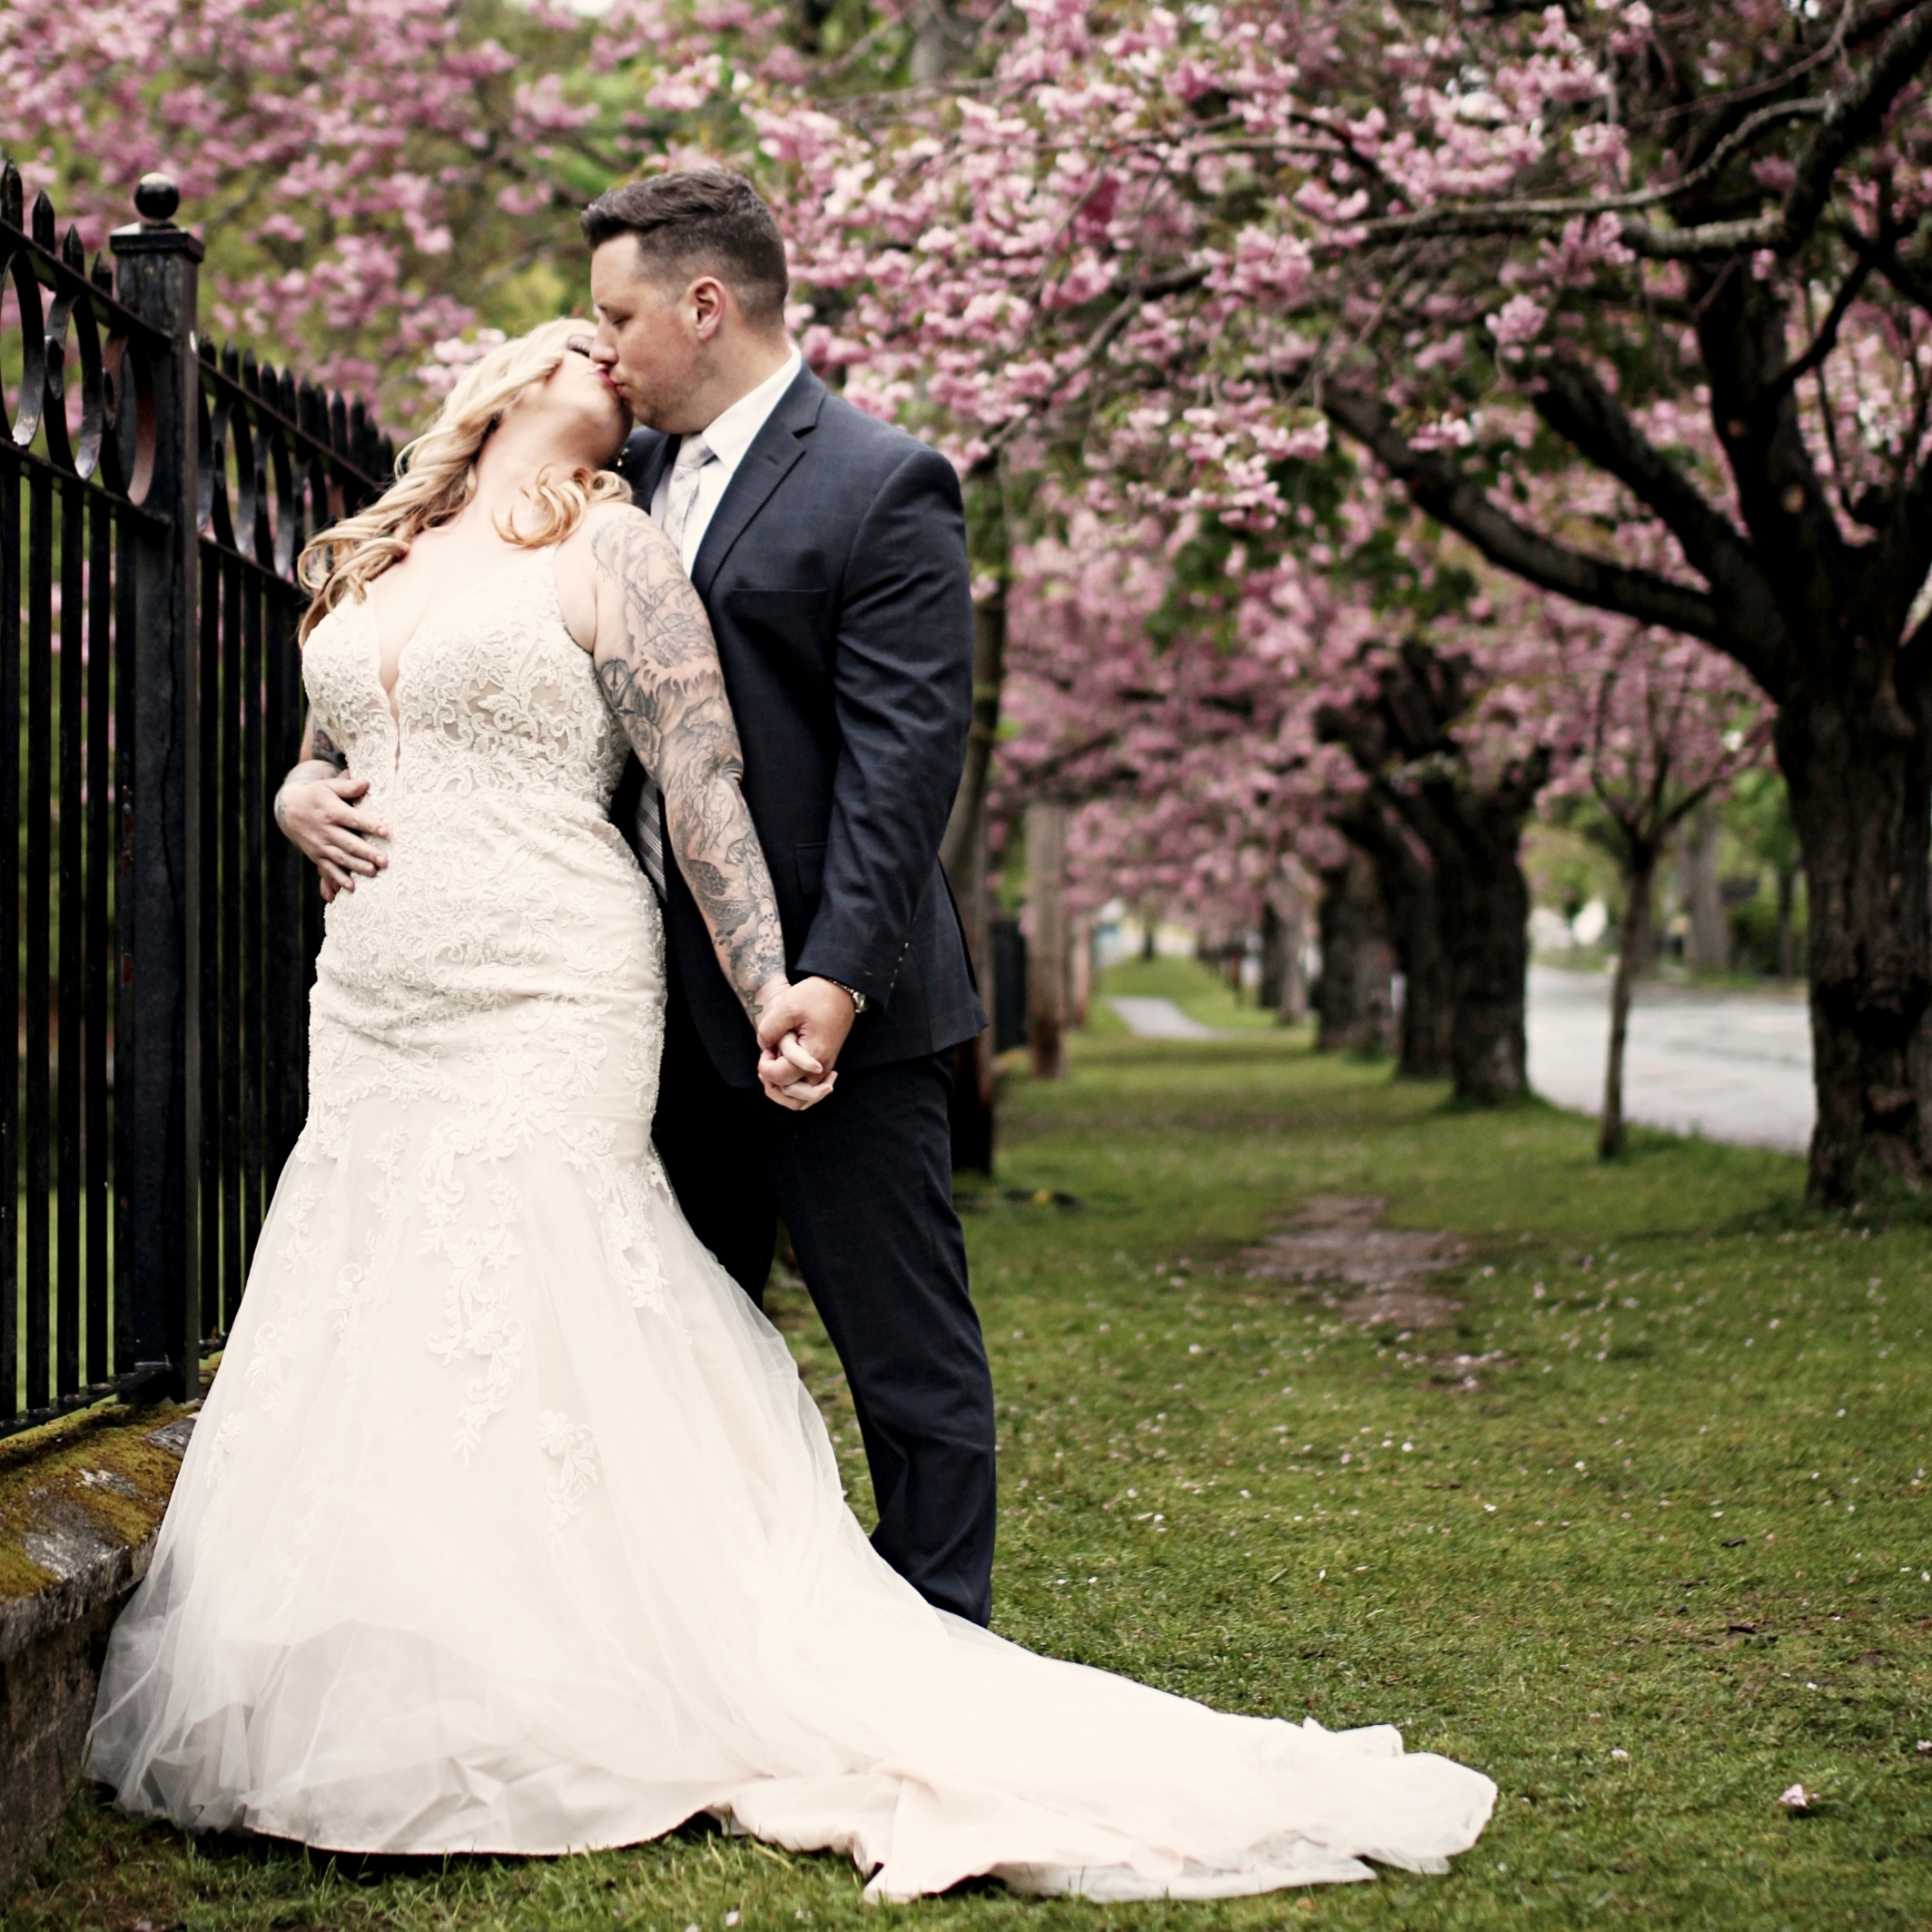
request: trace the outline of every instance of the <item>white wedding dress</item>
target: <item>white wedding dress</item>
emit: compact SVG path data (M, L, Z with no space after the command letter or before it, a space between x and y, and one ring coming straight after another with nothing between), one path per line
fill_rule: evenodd
M312 1004L310 1115L266 1220L247 1289L144 1582L113 1633L90 1740L90 1768L131 1811L355 1852L555 1853L645 1841L702 1811L782 1846L847 1851L886 1900L937 1891L971 1875L1104 1898L1219 1896L1372 1876L1365 1859L1434 1872L1478 1837L1495 1797L1489 1779L1437 1755L1404 1754L1399 1735L1221 1714L1111 1675L1032 1655L930 1607L875 1555L847 1507L827 1434L781 1341L688 1230L648 1141L662 1024L662 933L652 895L604 813L626 747L558 608L550 553L531 552L439 611L405 650L391 715L367 605L338 608L312 634L304 660L310 699L392 830L389 869L332 904Z

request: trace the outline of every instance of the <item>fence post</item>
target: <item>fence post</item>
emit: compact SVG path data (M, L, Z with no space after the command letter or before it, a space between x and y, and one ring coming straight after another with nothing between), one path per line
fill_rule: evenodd
M155 471L145 503L166 525L131 519L134 634L119 640L120 675L134 679L131 798L124 801L117 909L121 941L116 1107L130 1108L128 1131L121 1138L133 1168L123 1182L130 1220L134 1366L152 1372L149 1394L182 1400L194 1393L198 1379L196 1206L200 1131L198 919L199 894L197 643L199 378L195 337L202 243L172 222L179 198L173 182L153 174L141 181L134 199L142 221L113 232L117 299L168 338L161 365L154 370Z

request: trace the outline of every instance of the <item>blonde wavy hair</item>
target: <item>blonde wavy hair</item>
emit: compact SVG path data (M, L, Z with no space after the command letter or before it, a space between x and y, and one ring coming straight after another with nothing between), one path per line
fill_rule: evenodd
M398 454L396 481L372 506L317 535L304 546L297 564L298 579L313 595L298 632L303 642L321 618L345 599L361 599L371 580L406 555L418 533L451 522L472 499L479 452L512 405L527 390L546 381L561 364L573 338L589 333L594 325L568 318L542 325L481 356L455 383L430 428ZM628 487L614 472L580 467L564 474L546 466L529 492L536 515L532 522L498 522L498 535L511 545L539 548L563 542L597 502L628 497Z

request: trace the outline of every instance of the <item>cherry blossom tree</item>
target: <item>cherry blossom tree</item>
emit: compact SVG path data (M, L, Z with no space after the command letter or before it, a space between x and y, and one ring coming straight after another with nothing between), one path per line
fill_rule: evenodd
M1767 4L1688 5L1659 15L1638 1L1591 14L1441 15L1424 36L1406 16L1357 14L1337 33L1310 14L1284 19L1283 51L1309 109L1300 128L1327 153L1294 190L1324 313L1320 347L1304 368L1331 421L1372 453L1428 511L1532 583L1723 652L1778 706L1775 744L1804 849L1815 920L1811 975L1818 1112L1810 1179L1815 1199L1849 1201L1881 1175L1917 1183L1932 1163L1932 937L1926 901L1932 815L1932 633L1918 599L1932 560L1932 487L1926 438L1932 384L1932 286L1922 265L1932 213L1923 73L1932 43L1932 9L1903 0L1799 9ZM1539 477L1580 463L1621 499L1610 518L1577 515ZM1651 555L1632 558L1617 537L1641 520L1662 532Z
M151 168L172 174L182 192L183 219L205 231L209 323L279 364L298 355L306 373L378 403L391 425L406 430L435 399L415 379L434 348L484 319L515 327L553 313L581 279L571 207L630 166L635 149L601 142L600 107L584 69L592 29L562 8L475 0L127 0L108 11L46 0L15 0L0 13L0 145L77 222L90 250L130 215L133 184Z
M1650 925L1656 870L1672 835L1710 796L1762 760L1773 723L1759 692L1736 665L1687 639L1619 620L1589 620L1553 601L1545 621L1594 633L1568 640L1562 653L1580 686L1583 739L1580 753L1552 787L1553 798L1587 798L1597 809L1588 830L1617 863L1624 896L1611 997L1610 1032L1598 1146L1600 1158L1614 1158L1624 1148L1623 1073L1631 990L1650 954Z
M1498 716L1497 685L1475 655L1437 648L1413 636L1371 653L1365 666L1372 689L1353 703L1321 706L1321 731L1345 748L1366 781L1360 800L1340 818L1339 828L1375 861L1406 985L1402 1070L1426 1078L1449 1073L1458 1097L1490 1102L1527 1090L1524 1002L1529 893L1519 861L1520 833L1550 770L1550 746L1518 730L1515 716Z
M1317 745L1300 698L1306 675L1333 638L1366 634L1362 607L1291 555L1254 560L1204 543L1198 519L1185 517L1170 529L1151 516L1117 522L1076 505L1060 529L1021 546L1014 556L1006 731L996 770L995 811L1009 815L1022 800L1052 795L1080 807L1070 844L1072 888L1087 907L1112 896L1164 907L1224 934L1251 930L1321 815L1325 785L1344 764Z

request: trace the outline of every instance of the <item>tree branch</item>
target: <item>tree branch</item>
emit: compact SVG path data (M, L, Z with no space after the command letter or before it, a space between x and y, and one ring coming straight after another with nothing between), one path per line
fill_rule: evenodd
M1787 251L1807 239L1825 209L1838 168L1850 153L1877 134L1893 101L1921 73L1932 53L1932 7L1920 5L1889 30L1866 69L1833 98L1823 121L1801 156L1779 216L1786 234L1782 246Z
M1859 46L1894 23L1896 20L1924 4L1926 0L1871 0L1871 3L1851 10L1842 29L1842 43L1847 46Z
M1890 604L1892 620L1901 628L1910 618L1911 607L1932 566L1932 464L1923 463L1896 493L1876 544L1861 553L1866 583L1882 610L1884 603ZM1932 618L1927 619L1900 645L1901 655L1908 658L1932 638Z
M1539 416L1591 462L1617 478L1658 516L1677 539L1685 560L1714 591L1740 643L1748 639L1750 659L1733 652L1761 682L1777 658L1774 644L1784 628L1751 543L1642 433L1616 398L1586 368L1559 363L1548 371L1546 388L1532 399Z
M1189 267L1138 279L1130 284L1124 294L1088 338L1077 361L1064 371L1055 392L1073 376L1090 367L1147 302L1173 294L1187 292L1206 281L1206 269ZM968 474L978 477L992 468L1004 447L1039 412L1036 402L1007 420L987 440L985 451L975 461Z
M1841 286L1812 343L1768 385L1764 393L1767 401L1773 400L1794 386L1802 377L1821 366L1835 348L1843 321L1875 265L1875 257L1862 252L1857 262Z
M1119 732L1111 729L1070 747L1063 750L1020 770L1016 776L1029 791L1049 795L1043 789L1050 787L1063 773L1097 753L1112 748L1118 743Z
M1799 155L1791 184L1780 207L1748 219L1709 222L1677 229L1632 219L1621 223L1620 240L1634 253L1653 260L1716 257L1767 248L1787 255L1807 241L1825 210L1838 169L1849 154L1877 135L1896 97L1920 74L1932 53L1932 8L1920 1L1885 35L1872 60L1845 88L1826 100L1777 104L1753 114L1682 182L1638 196L1583 201L1502 201L1488 205L1429 210L1365 224L1355 232L1370 247L1425 236L1471 238L1547 233L1553 224L1667 201L1703 182L1766 127L1794 119L1817 117L1820 124Z
M1555 221L1628 212L1662 205L1702 186L1762 131L1791 121L1821 117L1828 111L1825 101L1808 100L1775 104L1754 112L1713 150L1712 154L1683 177L1658 187L1607 197L1512 200L1467 207L1428 210L1363 224L1363 233L1376 241L1434 234L1505 232L1488 229L1472 230L1449 225L1464 217L1519 217Z
M1358 246L1382 247L1418 239L1541 238L1555 233L1566 221L1617 211L1605 202L1523 202L1426 211L1414 216L1398 216L1362 224L1349 231L1353 239L1345 246L1333 244L1336 252L1349 253ZM1747 219L1706 223L1685 228L1658 227L1648 221L1630 219L1620 223L1619 240L1634 253L1652 260L1720 258L1743 251L1781 247L1786 237L1781 213L1775 210Z
M1905 259L1895 243L1875 243L1852 223L1846 221L1835 224L1835 232L1849 250L1878 271L1896 292L1917 307L1932 313L1932 281L1928 281ZM1913 241L1922 237L1925 232L1923 223L1912 232Z
M1490 502L1485 492L1437 452L1416 450L1396 427L1393 411L1372 395L1328 387L1321 406L1332 423L1368 449L1406 488L1419 508L1466 538L1492 562L1528 581L1583 604L1698 638L1736 655L1736 640L1709 595L1654 575L1609 563L1570 549L1526 527Z
M1932 613L1928 613L1900 646L1900 667L1916 671L1932 658Z

